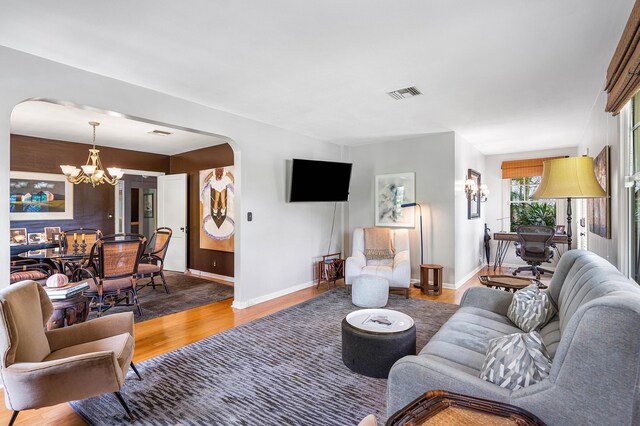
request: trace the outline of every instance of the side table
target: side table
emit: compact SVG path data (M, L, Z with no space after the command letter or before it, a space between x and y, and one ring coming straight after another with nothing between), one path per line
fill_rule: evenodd
M81 293L71 296L70 298L58 300L51 300L55 311L47 323L47 329L51 330L68 326L86 321L89 313L89 307L88 298Z
M390 417L387 421L386 426L425 426L429 425L486 426L516 425L521 426L544 426L543 422L534 415L523 409L511 405L450 392L441 390L434 390L426 393Z
M441 295L442 291L442 284L443 266L436 264L420 264L421 274L421 292L424 294L429 294L430 290L435 295ZM429 282L429 272L433 270L433 282L431 285Z

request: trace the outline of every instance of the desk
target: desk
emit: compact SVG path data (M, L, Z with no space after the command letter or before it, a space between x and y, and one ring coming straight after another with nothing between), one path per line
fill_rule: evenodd
M498 242L494 262L494 272L499 267L501 267L507 252L510 246L511 242L518 242L518 234L514 232L497 232L493 234L493 239ZM559 244L564 245L568 244L568 237L564 234L556 234L552 239L553 248L558 255L558 259L561 257L562 253L557 246Z

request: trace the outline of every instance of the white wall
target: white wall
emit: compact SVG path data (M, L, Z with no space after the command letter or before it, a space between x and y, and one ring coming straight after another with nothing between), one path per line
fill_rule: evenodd
M501 231L508 231L508 221L499 220L509 216L509 212L506 208L503 202L504 197L501 167L502 162L505 161L558 156L576 156L576 148L561 148L563 149L533 151L508 154L492 155L486 157L486 178L485 182L488 186L491 192L489 199L485 204L486 214L486 223L493 233ZM508 253L504 261L504 265L526 265L520 258L515 256L515 251L512 243ZM566 201L559 200L557 204L559 218L565 217L560 223L564 223L566 220L565 209ZM495 257L497 242L492 239L492 245L491 256L493 262ZM577 238L574 226L574 242Z
M611 207L611 239L607 239L588 231L588 249L609 260L613 264L619 267L618 242L618 236L621 231L620 215L625 204L623 198L625 193L623 181L624 176L621 165L620 115L614 117L609 113L605 113L606 93L602 90L592 110L590 118L578 148L578 155L584 155L588 152L589 156L594 157L598 155L605 145L610 145Z
M486 203L481 203L481 218L468 219L468 201L464 191L464 185L467 175L468 169L473 169L481 174L481 183L485 183L486 168L484 155L457 134L455 138L455 270L455 281L456 287L463 285L475 272L484 265L483 255L484 249L484 226L486 214ZM490 187L490 192L494 189Z
M354 164L348 215L348 237L356 227L374 227L374 176L380 174L411 172L416 172L416 201L423 206L424 247L424 263L436 263L444 266L443 282L455 284L454 228L454 156L455 140L453 131L422 136L400 141L373 144L350 148L350 159ZM416 216L416 227L410 230L412 278L419 280L420 249L419 223Z
M294 287L308 284L313 278L312 260L327 250L333 210L332 204L285 204L285 160L295 157L331 160L341 160L341 148L335 145L321 142L304 136L144 88L94 74L0 46L0 171L0 241L8 241L9 225L9 151L10 115L15 105L25 100L37 97L49 98L121 113L150 120L226 136L235 152L237 206L239 217L236 226L235 297L236 305L244 306L271 294L285 292ZM9 244L0 245L0 277L0 286L7 285L9 272ZM247 223L245 214L252 211L254 220Z

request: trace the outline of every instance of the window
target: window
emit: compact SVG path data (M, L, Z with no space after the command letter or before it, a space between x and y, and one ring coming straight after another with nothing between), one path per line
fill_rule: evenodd
M524 225L538 225L555 227L556 223L556 201L533 199L531 198L541 181L541 176L532 176L534 177L513 178L509 180L509 189L510 193L509 202L509 209L510 231L515 233L518 227Z

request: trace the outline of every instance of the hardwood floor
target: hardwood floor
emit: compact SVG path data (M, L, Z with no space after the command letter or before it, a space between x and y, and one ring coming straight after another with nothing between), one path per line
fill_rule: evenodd
M322 284L319 289L312 287L241 310L231 308L232 299L222 301L139 323L135 325L135 347L134 364L158 356L237 326L297 304L312 298L327 291L326 285ZM74 412L68 404L61 404L56 406L21 412L16 423L18 425L86 425L81 417ZM459 289L444 289L441 296L424 296L419 289L411 287L410 297L434 300L446 303L458 304L465 290L471 287L480 286L476 276L493 274L492 268L485 267ZM3 402L0 408L0 424L7 424L12 412L5 408ZM121 410L114 397L114 410ZM496 274L507 273L507 271L498 270Z

